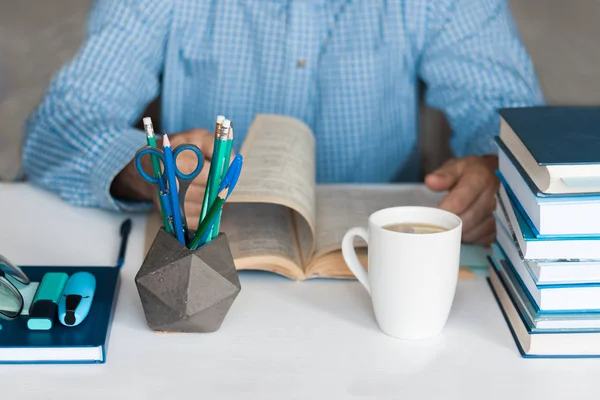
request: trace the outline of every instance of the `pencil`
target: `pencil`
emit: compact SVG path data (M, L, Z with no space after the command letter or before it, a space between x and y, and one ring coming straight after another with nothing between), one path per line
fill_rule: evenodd
M230 160L233 140L233 127L231 124L229 131L228 139L226 142L224 153L225 151L225 158L223 166L223 170L221 175L219 179L219 186L223 179L226 174L230 164ZM222 211L219 211L212 229L212 236L211 234L212 240L218 236L219 230Z
M225 152L227 147L226 145L229 138L230 124L230 120L225 119L222 126L217 146L217 151L211 161L211 168L214 164L214 171L211 171L212 173L209 189L209 207L212 206L212 203L216 198L218 194L217 192L220 185L225 161Z
M165 211L164 196L162 196L166 191L162 177L161 169L159 159L155 156L151 154L151 159L154 176L159 180L159 188L158 192L159 197L160 209L165 229L168 233L172 233L171 223ZM152 121L150 117L145 117L143 120L144 129L147 135L147 143L149 147L157 148Z
M204 194L203 202L201 210L201 214L199 219L198 226L200 226L208 211L210 207L209 201L210 197L210 183L212 178L214 174L214 170L216 167L215 163L211 162L211 164ZM213 156L212 158L214 162L215 156L218 152L218 147L220 142L219 138L221 134L222 127L225 117L219 114L216 121L215 131L213 147Z
M208 206L210 208L217 197L221 174L224 166L225 156L224 152L226 148L226 142L229 136L230 120L224 119L220 135L217 141L217 152L213 156L211 163L211 168L209 173L208 190L209 191Z
M220 212L225 201L226 196L228 188L226 188L221 191L213 202L206 216L203 221L199 226L196 232L194 237L190 243L188 247L192 251L196 249L204 244L209 241L212 228L217 216Z

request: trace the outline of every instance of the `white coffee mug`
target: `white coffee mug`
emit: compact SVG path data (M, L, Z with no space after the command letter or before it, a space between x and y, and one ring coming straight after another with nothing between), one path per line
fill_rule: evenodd
M368 230L361 227L355 227L346 232L342 242L342 252L346 263L358 280L370 294L376 320L381 330L392 337L410 340L434 338L443 330L449 315L456 291L459 269L462 223L460 218L454 214L437 208L407 206L383 209L372 214L368 220ZM400 223L410 223L436 225L448 230L433 233L405 233L388 230L382 227ZM361 264L356 254L354 240L357 235L366 241L368 246L368 272Z

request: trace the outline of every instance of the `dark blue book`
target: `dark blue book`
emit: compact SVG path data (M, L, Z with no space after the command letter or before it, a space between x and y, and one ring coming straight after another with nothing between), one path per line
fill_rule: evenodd
M21 268L32 282L40 282L44 274L50 272L64 272L70 275L79 271L88 271L96 277L96 289L91 307L86 319L78 325L73 327L63 326L58 320L58 315L49 331L32 331L27 328L27 322L28 316L22 315L12 321L0 320L2 327L0 331L0 363L105 363L110 330L118 295L120 281L119 276L120 268L115 266L111 267L91 267L23 266Z
M501 121L500 137L495 140L515 159L523 174L524 179L532 182L533 192L539 195L596 194L600 193L600 132L600 107L582 106L538 106L536 107L508 108L499 110Z

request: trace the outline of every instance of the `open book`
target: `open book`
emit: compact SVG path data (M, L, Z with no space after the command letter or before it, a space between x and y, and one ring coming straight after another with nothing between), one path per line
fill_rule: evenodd
M315 142L312 131L301 122L293 118L276 115L258 115L251 126L240 152L245 159L241 176L224 209L220 230L226 234L238 270L262 270L277 273L297 281L315 277L342 278L354 278L343 259L341 252L341 241L346 231L355 226L366 226L369 215L382 208L405 205L437 206L444 194L431 192L423 185L333 185L317 186L315 180ZM157 213L149 220L147 249L161 225L161 221ZM368 267L365 243L357 240L356 245L364 266ZM463 270L460 275L469 274Z

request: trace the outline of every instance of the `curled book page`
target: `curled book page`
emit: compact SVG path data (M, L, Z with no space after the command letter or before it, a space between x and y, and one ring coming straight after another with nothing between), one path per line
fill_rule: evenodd
M293 279L303 279L303 274L300 255L298 251L293 225L291 210L281 205L261 203L247 203L243 204L229 204L224 211L220 230L226 234L237 269L254 269L275 272Z
M308 259L314 247L313 235L315 224L315 143L313 135L309 128L300 121L288 117L272 115L258 115L252 125L240 152L244 158L243 169L236 187L228 201L232 203L267 203L283 205L297 212L305 222L299 221L296 228L306 230L298 235L302 238L311 237L311 247L303 246L303 258Z

